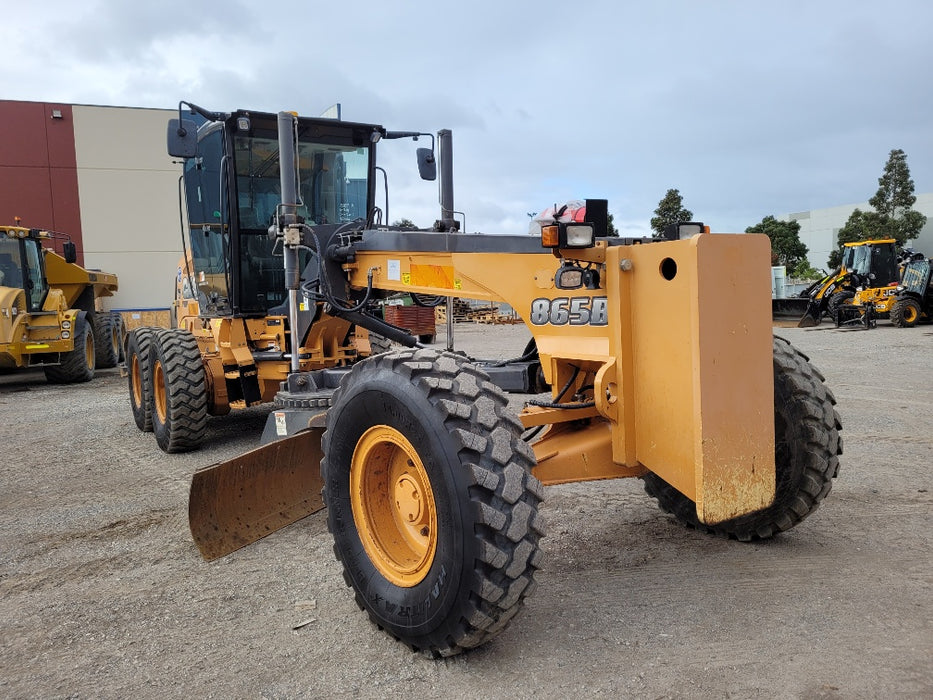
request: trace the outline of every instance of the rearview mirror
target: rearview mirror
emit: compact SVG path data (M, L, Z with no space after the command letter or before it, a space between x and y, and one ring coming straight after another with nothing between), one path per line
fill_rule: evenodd
M167 136L167 150L169 155L173 157L188 158L195 156L197 152L197 127L194 121L182 119L170 119L168 123Z
M433 150L429 148L417 148L416 152L420 177L424 180L431 181L435 180L437 176L436 161Z
M63 256L66 263L72 264L77 261L76 246L72 241L68 241L63 244Z

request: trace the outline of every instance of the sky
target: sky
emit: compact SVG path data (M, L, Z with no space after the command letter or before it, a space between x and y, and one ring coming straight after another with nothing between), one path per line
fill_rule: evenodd
M468 2L359 0L346 4L314 0L242 1L50 0L15 4L3 10L5 60L0 65L0 99L174 109L182 99L215 110L295 111L311 117L340 102L345 120L377 123L394 130L452 130L455 202L470 231L517 232L528 230L529 214L573 199L604 198L622 235L649 235L649 221L668 189L678 188L687 209L717 232L743 231L764 217L867 201L874 193L891 149L904 149L917 193L933 192L933 40L933 4L926 0L764 1L694 0L538 2L474 0ZM414 143L407 141L381 142L380 160L389 172L390 221L405 217L424 227L438 218L437 185L417 179Z

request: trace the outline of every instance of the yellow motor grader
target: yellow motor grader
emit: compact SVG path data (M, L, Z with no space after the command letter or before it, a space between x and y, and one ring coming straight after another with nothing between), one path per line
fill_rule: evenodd
M538 512L548 484L638 476L661 507L689 526L745 540L770 537L806 519L829 492L842 450L834 397L805 356L771 332L769 273L770 245L764 235L718 235L697 222L673 226L666 240L608 238L606 200L588 200L584 217L556 215L535 235L463 233L454 219L450 131L439 131L436 159L433 135L390 131L374 125L251 112L213 113L188 104L205 122L200 128L180 113L168 127L169 153L185 159L184 186L192 266L182 265L195 313L181 315L181 328L135 331L129 341L131 406L162 435L160 445L170 450L197 447L207 414L273 401L262 448L194 473L188 515L194 540L206 560L223 556L323 507L347 584L373 622L413 649L445 657L482 644L507 626L534 587L542 528ZM522 316L533 338L523 355L510 361L484 363L453 351L424 347L404 329L389 325L372 310L378 300L401 291L428 305L454 297L506 302ZM431 230L394 230L381 222L376 202L376 146L382 139L431 137L433 146L416 151L422 178L434 179L439 161L441 217ZM375 332L399 346L387 353L366 353L360 336ZM511 411L506 391L529 395L521 413Z
M66 236L44 230L16 226L0 226L0 369L31 368L43 370L49 383L74 383L90 381L96 369L116 366L122 352L122 321L119 315L97 309L96 299L112 295L118 288L117 277L112 274L86 269L76 264L76 248L71 241L65 242L62 256L42 246L56 237Z

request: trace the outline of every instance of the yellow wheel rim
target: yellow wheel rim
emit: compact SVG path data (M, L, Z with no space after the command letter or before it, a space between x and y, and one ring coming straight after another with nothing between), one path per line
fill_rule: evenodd
M88 332L85 342L85 360L87 368L94 368L95 360L95 349L92 335Z
M164 373L162 363L158 360L153 363L152 373L153 399L154 407L158 415L159 421L164 425L167 413L167 404L164 383Z
M138 407L143 405L143 401L142 370L138 355L134 353L131 360L131 366L130 371L132 383L132 388L134 405Z
M909 323L914 323L917 319L919 315L916 308L912 305L908 304L905 308L904 315L904 320Z
M432 488L426 471L413 446L400 432L388 426L380 425L368 429L358 441L352 458L350 474L350 492L353 517L363 545L370 560L383 577L399 587L413 587L423 580L432 566L437 548L437 514Z

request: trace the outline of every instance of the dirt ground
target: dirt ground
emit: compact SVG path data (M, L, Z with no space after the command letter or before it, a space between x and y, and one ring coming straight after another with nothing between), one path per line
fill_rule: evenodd
M266 409L210 420L208 441L198 453L166 455L132 421L125 382L116 370L105 370L89 385L49 386L39 372L0 376L0 696L7 698L200 698L409 697L868 698L933 697L933 417L933 328L897 329L882 321L871 331L777 329L820 367L839 402L845 448L838 480L825 504L799 527L766 543L742 544L688 531L659 510L634 479L548 487L542 511L547 529L538 588L514 623L491 643L468 654L437 662L412 653L369 623L342 581L322 512L214 563L201 561L187 529L187 494L192 471L255 447L265 421ZM524 327L463 325L456 331L465 351L518 355L527 337Z

